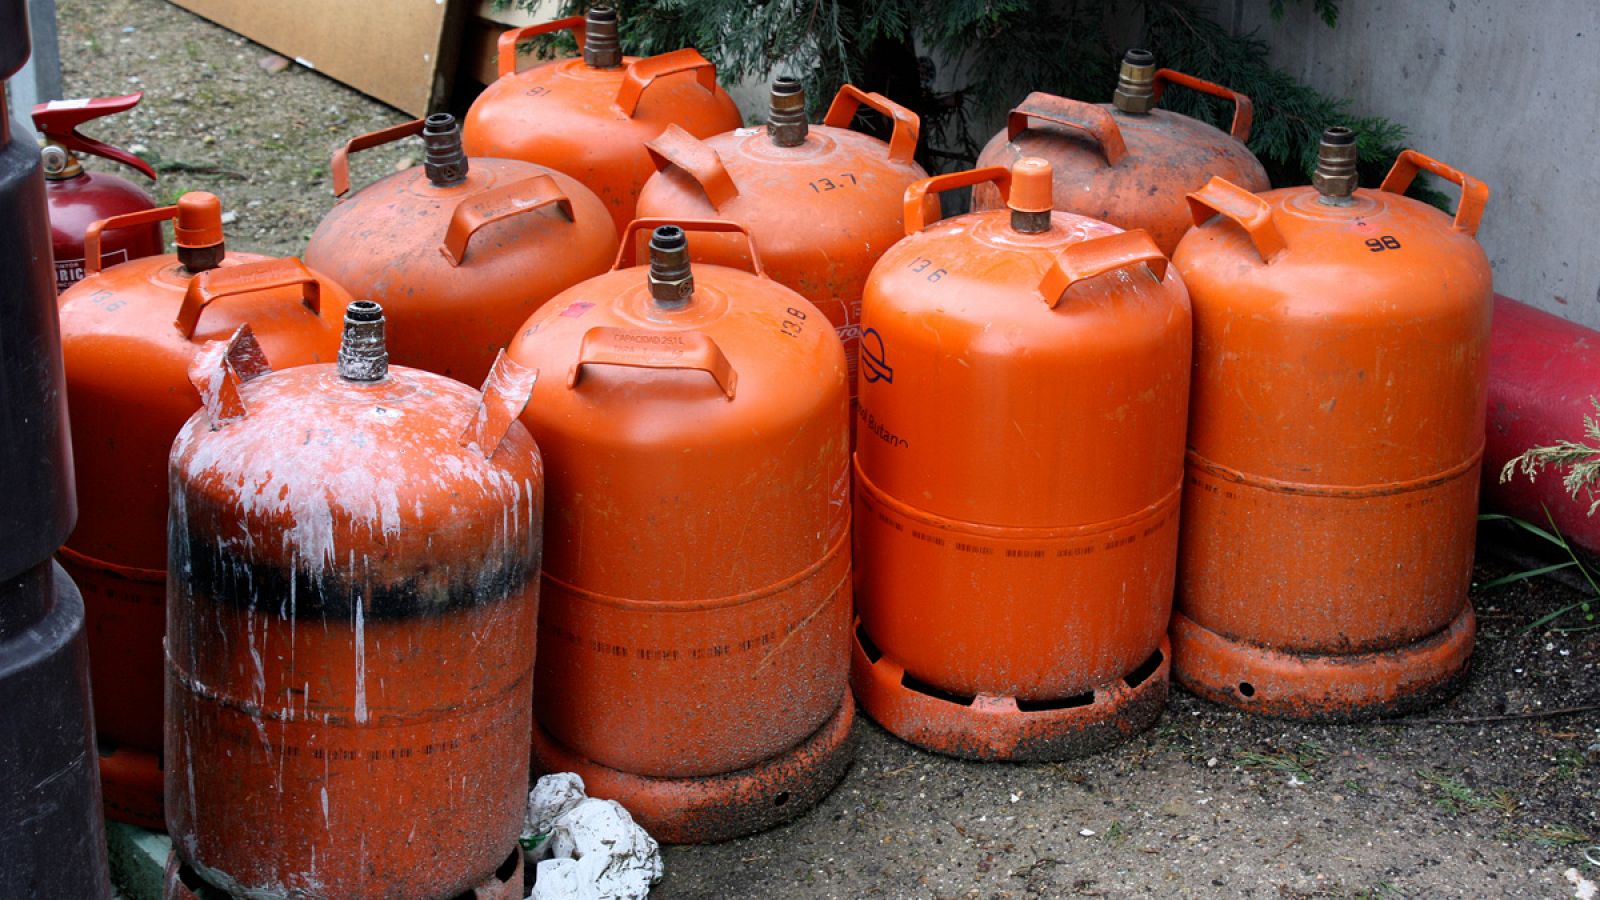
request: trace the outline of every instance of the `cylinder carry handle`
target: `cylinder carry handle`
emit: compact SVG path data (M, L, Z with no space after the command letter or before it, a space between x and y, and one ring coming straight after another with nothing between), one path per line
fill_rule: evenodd
M552 21L508 30L502 33L497 40L497 77L503 77L516 73L517 48L520 43L533 37L565 30L573 33L581 54L586 42L586 18L582 16L573 16Z
M239 389L244 383L271 372L271 367L249 324L245 323L239 326L228 339L207 341L191 361L187 373L190 381L199 394L213 431L227 423L244 417L246 410Z
M287 287L300 286L300 300L313 314L321 315L321 282L298 258L289 257L259 261L209 270L191 278L174 323L183 338L193 339L202 310L219 298L262 292Z
M539 174L488 190L464 200L455 207L439 250L454 268L462 264L471 237L486 225L554 204L567 222L575 221L572 203L551 175Z
M766 277L753 239L746 228L738 223L726 220L662 218L640 218L632 221L624 230L621 245L611 270L633 267L637 263L637 234L642 230L652 230L663 225L674 225L686 232L736 233L745 237L752 273L761 277Z
M343 197L350 189L348 156L353 153L384 145L406 137L421 135L427 120L419 118L411 121L355 137L333 153L330 164L333 192L335 197Z
M93 222L88 227L84 235L85 257L85 278L99 273L103 269L102 248L102 232L171 220L177 216L179 208L175 205L138 211L111 217Z
M920 232L938 220L926 221L924 202L928 195L984 183L993 183L999 191L1003 200L1009 200L1012 176L1010 168L1002 166L989 166L966 171L934 176L917 181L908 186L904 195L903 208L906 236L912 235Z
M1230 101L1235 105L1234 114L1229 132L1231 136L1242 142L1247 141L1253 122L1253 103L1248 96L1219 84L1169 69L1164 68L1156 71L1153 77L1152 86L1153 102L1159 102L1168 83L1179 85Z
M644 144L657 171L664 171L669 167L677 167L691 177L701 188L713 208L719 209L739 193L719 154L710 146L674 123L669 125L660 135Z
M1476 236L1484 208L1491 193L1486 184L1471 176L1413 149L1404 149L1379 187L1381 191L1402 194L1408 189L1421 168L1460 187L1461 194L1452 227L1470 236Z
M734 400L738 375L727 358L709 335L692 331L633 330L600 325L587 331L582 340L578 358L569 373L567 385L570 390L577 387L584 366L601 365L650 369L699 370L709 374L729 401Z
M694 71L701 86L709 92L715 92L717 86L716 67L695 49L685 48L651 57L636 60L626 66L616 100L617 104L629 118L634 116L644 91L659 79L669 75Z
M1286 244L1274 220L1272 208L1263 198L1218 176L1213 176L1201 189L1186 195L1195 226L1202 225L1216 215L1224 216L1239 225L1246 233L1264 263L1272 263L1286 248Z
M1145 265L1158 282L1165 278L1168 260L1145 229L1133 229L1072 244L1056 253L1038 288L1049 307L1056 308L1067 290L1079 282L1137 265Z
M480 401L458 440L463 447L476 447L486 460L492 457L526 406L539 373L537 369L522 365L511 359L502 348L498 353L480 392Z
M893 128L888 146L888 158L892 161L909 164L913 161L920 134L920 117L909 109L896 103L879 93L863 91L851 84L844 84L837 93L822 121L823 126L849 129L860 106L865 105L892 120Z
M1042 92L1028 94L1021 105L1011 110L1007 118L1007 141L1013 141L1028 128L1029 120L1036 120L1071 128L1088 134L1099 146L1108 166L1116 166L1127 154L1126 144L1112 114L1100 105L1061 97Z

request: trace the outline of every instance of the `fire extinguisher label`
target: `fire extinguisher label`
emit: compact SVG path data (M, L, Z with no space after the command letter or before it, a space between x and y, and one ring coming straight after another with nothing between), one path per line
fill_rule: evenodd
M56 285L58 294L64 291L85 277L85 258L55 260ZM102 252L102 268L129 261L129 254L126 248Z

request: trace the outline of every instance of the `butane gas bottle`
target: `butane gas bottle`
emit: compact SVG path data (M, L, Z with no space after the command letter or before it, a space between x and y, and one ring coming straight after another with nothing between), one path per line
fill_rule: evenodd
M176 436L171 455L170 581L166 659L167 816L177 857L208 886L243 897L454 898L494 880L496 869L514 867L527 802L527 758L542 518L540 453L518 420L535 374L507 361L496 364L481 391L431 373L386 364L381 308L361 300L349 306L338 362L273 372L246 324L227 342L212 342L190 370L204 405ZM491 895L519 897L521 882Z
M1149 235L1050 208L1050 163L1028 157L1011 169L982 169L920 181L906 194L906 237L879 260L868 282L864 305L855 478L858 635L851 680L865 711L891 732L917 745L970 759L1060 759L1102 748L1153 723L1168 693L1169 654L1165 640L1175 570L1191 340L1190 308L1184 285ZM928 224L921 214L924 195L978 183L994 185L1009 206Z
M499 78L482 92L469 109L464 124L466 152L471 156L525 160L562 171L588 186L607 205L619 233L634 217L638 192L655 170L644 144L675 123L696 137L707 137L737 128L743 121L733 100L718 86L715 67L694 49L683 49L647 58L623 57L617 40L617 9L597 2L586 15L508 31L499 37ZM534 37L561 31L572 31L582 52L580 58L552 61L517 72L517 45Z
M1442 696L1463 676L1474 639L1474 615L1467 596L1473 561L1479 467L1483 451L1491 293L1490 264L1474 237L1489 191L1480 181L1411 150L1404 151L1378 190L1356 189L1354 134L1333 128L1324 135L1314 185L1254 194L1218 178L1189 196L1196 225L1172 258L1194 294L1196 348L1177 611L1172 628L1176 678L1201 696L1266 714L1314 718L1337 718L1405 711ZM1462 187L1455 218L1402 194L1422 168Z
M552 528L544 563L533 762L539 771L577 771L593 796L619 800L656 838L672 843L724 840L771 826L806 811L832 788L848 765L854 705L847 688L850 570L845 363L826 317L799 295L763 276L754 252L751 273L714 265L689 265L685 231L743 232L734 223L640 220L631 229L654 228L649 266L633 266L633 230L625 235L616 270L566 291L537 312L507 351L516 360L547 373L523 416L547 460Z
M495 358L531 313L561 290L607 270L616 252L617 236L605 205L577 180L543 166L503 159L470 159L463 154L460 131L452 115L440 114L354 139L333 156L334 193L343 197L313 233L304 255L308 264L332 277L353 294L380 303L393 325L389 352L395 363L446 375L470 385L481 384ZM349 194L348 154L419 133L428 147L424 163Z
M1145 229L1168 255L1191 225L1182 192L1199 189L1209 178L1217 175L1256 192L1270 187L1263 167L1245 146L1254 113L1250 98L1227 88L1168 69L1155 70L1153 55L1145 50L1129 50L1121 66L1118 85L1111 104L1094 104L1035 92L1009 113L1006 129L994 136L979 155L978 166L1010 165L1024 156L1045 157L1054 169L1054 208L1102 220L1126 229ZM1173 83L1234 102L1235 112L1229 134L1184 115L1155 108L1166 88ZM994 187L980 184L973 192L974 209L998 209L1005 205Z
M640 217L720 218L741 223L758 247L767 274L807 298L827 316L845 346L853 397L862 289L873 263L903 235L902 199L907 186L927 175L913 160L920 126L918 116L884 97L846 85L841 88L820 126L809 126L805 117L805 96L798 80L781 77L772 87L770 117L766 128L740 129L701 141L674 125L647 145L660 172L647 182L638 199ZM692 235L691 259L725 265L746 265L743 242L726 235ZM891 119L894 131L888 143L848 129L863 104Z
M165 461L174 436L200 405L186 377L188 367L202 346L249 322L258 340L284 368L334 359L339 341L339 319L350 298L338 285L294 259L224 251L220 201L212 194L185 193L177 205L95 222L86 234L88 276L61 296L60 316L80 517L59 558L82 590L88 615L91 666L107 811L113 818L155 828L162 827L161 796L162 673L161 646L165 626L167 487ZM175 220L176 253L137 259L101 271L103 235L168 220Z
M43 154L58 294L85 276L83 236L91 222L154 208L154 203L146 192L128 180L114 174L86 171L80 163L79 154L99 156L128 166L153 180L157 177L153 168L137 155L79 134L78 127L89 121L131 109L143 96L142 92L116 97L52 101L34 106L32 114L33 123L45 140ZM104 264L110 265L163 252L160 223L151 223L125 228L105 236L101 248Z

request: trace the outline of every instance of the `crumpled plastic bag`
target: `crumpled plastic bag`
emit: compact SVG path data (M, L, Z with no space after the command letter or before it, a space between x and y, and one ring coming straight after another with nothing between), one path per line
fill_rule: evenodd
M534 856L552 856L537 863L535 887L529 900L643 900L665 871L657 842L615 801L586 798L581 778L571 772L541 777L530 795L525 837L538 841Z

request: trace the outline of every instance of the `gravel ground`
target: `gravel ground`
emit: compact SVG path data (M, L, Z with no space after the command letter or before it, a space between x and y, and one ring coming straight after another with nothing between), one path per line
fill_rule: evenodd
M1053 765L970 764L917 751L861 719L858 758L844 783L812 813L786 827L723 845L667 849L667 876L654 895L665 898L750 896L845 897L1193 896L1198 897L1572 897L1567 868L1600 879L1582 852L1600 841L1600 712L1444 725L1450 721L1600 703L1600 633L1522 632L1526 625L1576 596L1558 584L1541 581L1476 593L1482 631L1470 681L1460 696L1424 715L1375 726L1306 725L1246 717L1176 691L1166 715L1151 732L1118 749L1085 760ZM404 120L405 116L298 66L272 75L257 63L268 51L158 0L58 0L67 90L80 95L148 91L142 108L93 129L104 140L147 147L164 172L156 193L164 202L189 189L214 190L238 216L228 230L232 246L279 254L298 252L332 199L327 182L327 155L349 137ZM358 183L416 161L420 149L404 144L363 154L354 168ZM1507 570L1493 563L1480 566L1480 581Z

